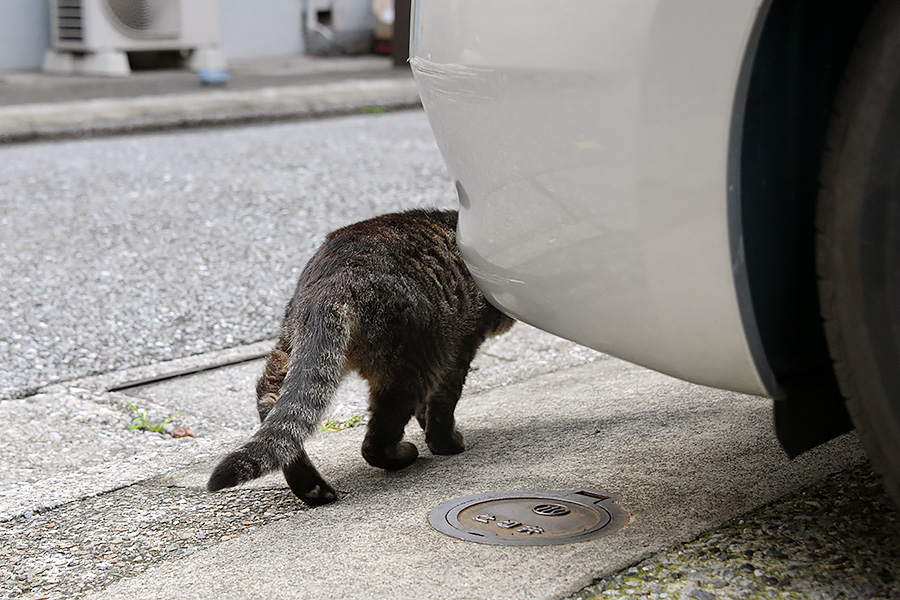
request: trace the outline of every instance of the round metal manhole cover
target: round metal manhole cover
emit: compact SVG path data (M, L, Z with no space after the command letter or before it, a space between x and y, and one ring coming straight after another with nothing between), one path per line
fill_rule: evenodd
M629 521L629 515L615 503L615 497L607 493L591 490L572 491L515 491L486 493L455 499L438 506L429 515L429 523L439 531L462 540L495 545L543 545L566 544L597 538L617 531Z

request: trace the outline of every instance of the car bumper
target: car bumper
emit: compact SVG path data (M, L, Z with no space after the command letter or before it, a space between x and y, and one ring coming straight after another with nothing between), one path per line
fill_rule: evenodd
M740 231L738 169L731 168L741 141L734 124L742 106L742 69L762 3L756 0L663 3L630 0L548 3L538 0L419 0L413 7L411 65L435 136L460 193L459 245L473 275L492 303L517 318L579 343L689 381L755 394L777 396L780 392L761 350L749 300Z

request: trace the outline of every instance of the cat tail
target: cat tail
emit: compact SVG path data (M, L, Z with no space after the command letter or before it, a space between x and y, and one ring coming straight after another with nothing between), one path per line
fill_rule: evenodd
M242 446L225 457L214 470L207 484L208 491L215 491L245 483L277 469L282 469L294 493L311 504L328 502L336 498L334 491L314 469L302 445L317 430L327 408L343 376L352 323L346 304L339 306L314 306L307 308L301 320L303 325L293 346L289 366L280 390L279 398L257 432Z

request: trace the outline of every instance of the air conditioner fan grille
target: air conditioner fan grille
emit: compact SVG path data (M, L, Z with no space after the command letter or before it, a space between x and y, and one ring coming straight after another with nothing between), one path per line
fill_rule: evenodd
M173 22L173 17L177 12L178 0L105 0L108 9L117 22L117 26L139 37L159 37L172 35L177 33L177 26Z

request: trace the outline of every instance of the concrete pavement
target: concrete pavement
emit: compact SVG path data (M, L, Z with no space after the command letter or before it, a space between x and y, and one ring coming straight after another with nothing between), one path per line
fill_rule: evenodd
M698 388L612 359L605 359L469 397L460 407L459 419L470 449L454 458L425 455L409 470L389 474L368 467L358 455L362 429L318 437L309 453L342 495L338 503L315 509L301 508L293 515L173 563L157 565L140 576L110 587L100 598L167 598L173 588L186 598L424 598L461 599L556 598L579 590L597 576L615 572L679 541L686 541L743 513L811 483L823 475L861 462L862 456L854 439L842 439L793 463L784 456L771 433L768 403L756 398ZM527 489L569 490L584 488L600 489L617 495L632 519L625 528L605 538L571 545L543 547L497 547L462 542L432 530L425 518L430 510L448 499L485 491ZM158 480L159 484L201 491L211 463ZM279 476L255 484L264 490L283 486ZM424 449L421 433L410 427L408 437ZM167 581L165 589L153 586L153 581Z
M26 592L32 597L164 598L174 593L189 598L560 598L678 542L687 541L744 513L865 460L854 436L846 436L791 462L773 438L768 400L695 386L600 355L586 363L558 367L505 385L499 378L464 397L457 414L469 448L459 456L433 456L425 449L421 432L411 425L407 433L423 455L407 470L388 474L367 465L358 453L364 428L318 433L308 448L315 463L342 495L337 503L312 510L293 498L278 473L241 488L209 495L202 487L216 459L255 429L251 389L261 364L256 360L115 392L105 391L131 381L255 356L262 345L49 387L30 399L2 403L5 441L19 434L33 436L59 458L81 451L81 459L45 467L45 477L22 487L8 481L0 498L8 568L0 567L5 593ZM615 494L631 519L627 526L606 538L564 546L524 547L485 546L456 540L430 528L428 512L447 500L479 492L526 489L566 490L594 488ZM150 411L156 421L177 411L183 414L172 425L191 425L196 438L177 439L150 432L128 432L127 400ZM472 374L478 389L478 372L507 368L508 361L489 347ZM39 404L82 410L65 420L51 414L41 422ZM22 432L13 418L32 404L35 430ZM545 342L545 334L522 327L536 346ZM338 402L348 402L363 389L350 385Z

